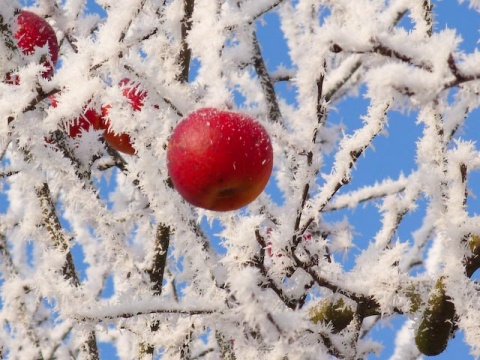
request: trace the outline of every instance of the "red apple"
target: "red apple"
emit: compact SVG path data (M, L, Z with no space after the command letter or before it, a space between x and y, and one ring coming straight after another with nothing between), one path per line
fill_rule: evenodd
M131 139L129 135L125 133L117 134L110 129L110 121L108 118L108 109L111 107L108 105L103 108L103 126L105 130L103 136L106 142L113 148L121 152L132 155L136 152L131 143ZM131 81L127 78L120 80L119 85L123 87L123 96L127 98L131 106L134 111L140 111L144 104L144 100L147 95L147 91L139 89L139 84L128 85Z
M68 133L71 138L76 138L81 132L90 130L91 127L96 130L100 129L101 116L96 110L91 108L87 108L81 116L75 119L69 124Z
M255 200L265 187L271 175L273 164L273 152L270 138L264 127L251 117L243 114L211 108L203 108L190 114L177 125L169 141L167 152L167 161L168 171L175 188L185 200L195 206L216 211L228 211L238 209Z
M101 125L101 115L94 109L88 107L89 101L83 110L83 114L76 118L70 121L66 130L70 138L75 138L79 135L84 131L88 131L91 127L96 130L100 129ZM58 103L55 95L48 96L52 107L57 107Z
M123 96L127 98L130 104L134 111L140 111L144 104L144 101L147 95L147 91L143 90L143 91L139 89L139 84L129 85L131 79L125 78L119 82L119 86L123 87Z
M134 155L136 151L132 145L130 136L126 133L117 134L110 130L110 123L108 119L104 125L106 128L104 132L103 136L105 140L110 146L118 151L131 155Z
M18 28L14 35L15 39L17 39L18 46L22 51L26 55L34 53L36 47L43 47L48 44L49 57L44 64L47 70L42 73L43 78L49 78L52 76L58 57L59 47L55 32L51 26L41 17L29 11L22 10L18 16L17 19ZM18 83L18 79L11 80L8 75L6 79L10 82Z

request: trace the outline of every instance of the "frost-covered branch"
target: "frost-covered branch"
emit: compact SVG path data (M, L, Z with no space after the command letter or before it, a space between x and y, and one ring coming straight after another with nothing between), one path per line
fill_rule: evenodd
M181 72L178 78L179 81L184 83L188 81L190 64L191 58L191 50L188 45L187 39L188 33L191 29L192 24L192 20L191 20L194 9L195 0L184 0L184 13L183 18L181 22L181 49L179 57L179 60Z
M219 347L219 349L223 359L227 360L235 360L236 358L235 354L233 351L232 341L230 339L226 339L220 332L216 332L215 336Z
M240 5L241 2L239 2L239 6L241 10L244 10L248 17L245 19L244 23L248 25L253 24L256 20L260 18L265 14L276 8L278 6L286 0L266 0L262 1L250 1L244 4ZM234 24L232 27L238 24Z
M324 211L336 211L347 207L350 208L354 208L363 202L385 197L389 195L397 194L405 190L408 183L408 177L401 175L398 179L394 180L388 179L376 184L363 187L357 190L351 191L337 196L325 207Z
M97 308L95 311L80 311L71 315L76 319L83 322L102 321L120 319L128 319L144 315L163 314L175 314L191 316L202 315L208 315L218 313L218 309L207 309L209 308L201 309L195 308L191 309L187 308L183 308L165 307L166 306L156 308L150 305L147 309L139 311L133 312L124 311L123 309L114 309L116 307L102 308L100 312ZM144 303L133 304L139 306Z
M65 262L62 268L63 277L76 287L80 286L80 281L77 275L71 252L69 250L69 245L56 212L52 197L48 184L45 181L41 186L37 186L35 190L40 202L41 211L43 216L43 225L47 230L50 235L53 245L56 249L65 254ZM99 359L97 344L94 332L91 332L88 336L88 338L85 343L81 345L92 359Z
M348 50L344 49L338 44L333 44L331 48L333 52L338 53L344 51L355 54L364 54L373 53L399 60L404 62L412 66L418 67L427 71L432 71L431 66L417 61L413 58L401 53L398 51L390 48L380 42L376 41L371 41L372 45L370 50Z
M48 185L45 181L41 186L37 186L35 190L40 201L40 205L43 217L43 225L47 230L51 238L53 246L57 249L66 254L66 260L62 270L64 276L67 280L71 281L74 286L79 286L80 283L76 273L72 257L69 251L69 245L59 219L56 213L55 206L53 202L51 193Z
M36 89L36 95L23 110L24 113L27 112L35 110L38 104L42 101L46 99L50 96L55 94L59 92L59 90L58 89L54 89L50 91L46 92L39 86ZM8 118L8 124L9 124L15 120L15 118L11 116L9 117Z
M424 19L427 26L427 28L426 35L430 37L433 33L434 18L433 17L433 10L434 6L431 0L424 0L422 6L424 10Z
M12 170L14 171L9 171L1 173L0 172L0 177L4 178L8 177L13 176L19 173L19 171Z
M261 252L259 258L254 259L253 264L255 266L260 270L260 272L264 279L261 285L262 288L268 288L272 290L282 301L286 306L292 310L302 306L302 303L304 299L304 296L297 300L291 299L286 295L283 289L281 289L269 275L264 263L265 251L266 245L265 241L257 229L255 232L256 237L261 247Z
M11 276L18 273L18 271L15 266L12 260L11 254L6 241L6 235L2 232L0 232L0 253L2 261L1 262L3 265L5 274L7 274Z
M18 51L17 46L12 36L10 29L8 25L4 20L4 16L0 15L0 31L1 37L7 47L8 48L12 51Z
M163 284L166 266L167 266L167 258L171 231L169 227L163 223L159 223L156 230L154 246L152 263L146 271L152 284L152 291L154 295L159 296L162 294ZM150 345L142 346L142 349L147 354L153 354L154 350L154 346ZM150 327L152 331L158 331L158 322L154 321Z
M459 86L467 82L474 81L480 79L480 71L472 74L463 74L459 69L452 54L450 54L448 58L448 66L455 78L453 81L447 82L443 85L443 88L446 89Z
M369 110L369 115L366 119L366 125L355 133L351 138L345 138L340 145L341 150L337 153L332 173L326 179L326 183L323 187L322 191L309 201L310 205L314 212L318 213L322 211L340 188L350 182L350 172L352 168L365 149L370 145L373 140L382 130L384 126L385 119L389 105L389 101L380 102L372 104ZM314 220L315 216L311 215L305 222L302 228L302 234Z
M252 35L253 51L253 65L258 76L266 99L268 109L269 119L274 122L281 123L281 114L272 80L271 76L269 74L264 61L261 51L257 36L254 31Z
M343 77L339 79L333 84L331 85L331 89L326 92L325 97L325 101L328 102L335 98L339 98L345 93L341 91L344 85L351 79L352 79L361 67L362 63L356 59L353 55L349 61L343 61L347 64L348 68L345 73L343 69L339 69L340 75L344 72Z
M147 272L153 285L152 288L154 295L160 295L162 291L163 282L167 259L167 255L168 251L170 234L170 228L164 224L161 223L157 225L157 230L155 238L155 246L153 252L153 260L151 268L147 269Z

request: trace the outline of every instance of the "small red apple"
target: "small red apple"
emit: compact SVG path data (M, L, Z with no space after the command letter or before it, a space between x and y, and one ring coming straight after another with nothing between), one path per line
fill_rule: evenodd
M103 134L104 139L110 146L118 151L131 155L134 155L136 151L132 145L130 136L126 133L122 133L118 134L115 133L109 129L110 124L108 120L105 124L106 128Z
M13 37L18 40L17 41L18 46L22 51L26 55L34 53L36 47L43 47L48 44L49 57L44 64L47 69L42 74L43 77L48 79L52 76L56 63L58 59L59 47L55 32L51 26L41 17L29 11L22 10L17 17L18 28ZM11 81L8 82L18 83L18 79L11 80L8 75L6 79Z
M110 121L108 118L108 113L109 105L103 107L103 126L105 130L103 136L105 140L110 146L119 151L125 153L132 155L136 152L131 143L131 139L129 135L125 133L117 134L110 129ZM128 85L131 81L127 78L120 80L119 84L123 89L123 96L127 98L131 106L134 111L140 111L144 104L144 101L147 95L147 91L139 89L139 84Z
M216 211L228 211L238 209L255 200L265 187L270 177L273 166L273 152L270 138L264 127L255 120L247 115L229 111L224 111L212 108L203 108L190 114L177 125L169 141L167 153L167 161L168 171L175 188L185 200L195 206Z
M129 85L131 79L125 78L118 83L123 89L122 93L124 97L126 97L131 105L134 111L140 111L144 104L144 101L147 95L147 91L140 89L138 84Z
M101 115L94 109L88 107L90 100L84 108L83 112L80 116L70 121L66 130L70 138L75 138L79 135L84 131L88 131L91 127L96 130L100 129L101 125ZM57 100L54 94L48 97L52 107L56 108L58 104Z

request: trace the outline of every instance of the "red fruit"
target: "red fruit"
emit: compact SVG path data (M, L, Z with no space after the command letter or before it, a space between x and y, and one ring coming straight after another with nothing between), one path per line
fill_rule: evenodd
M266 250L269 257L273 257L272 244L272 242L268 241L270 242L267 242L266 246ZM277 257L281 257L284 255L280 254L277 254Z
M187 116L175 129L169 141L167 153L167 164L170 177L176 189L185 200L195 206L216 211L228 211L238 209L255 200L265 187L270 177L273 166L273 152L270 138L263 126L249 116L243 114L209 108L205 108L196 111Z
M91 127L97 131L100 127L101 115L97 113L95 109L87 108L81 116L75 119L69 124L68 133L71 138L76 138L81 132L90 130Z
M105 116L108 114L109 104L103 108L103 120L101 126L104 130L103 137L104 139L110 146L118 151L131 155L135 154L135 150L132 145L130 136L126 133L122 133L118 134L114 132L110 129L110 120L105 120Z
M312 235L311 231L307 229L304 233L303 235L303 239L307 241L311 240L312 239Z
M120 86L123 87L123 96L127 98L132 107L134 111L139 111L144 104L144 100L147 95L147 91L143 90L143 91L139 89L139 84L134 85L132 86L128 86L130 80L127 78L123 78L119 83Z
M7 73L6 76L6 83L10 84L19 85L20 83L20 81L19 76L15 75L12 76L10 73Z
M110 129L110 120L106 118L108 114L109 104L103 108L103 113L104 119L103 126L105 130L103 136L106 142L113 148L121 152L132 155L136 152L132 145L130 136L126 133L117 134ZM129 103L134 111L140 111L144 104L144 100L147 95L147 91L139 89L139 84L129 86L130 81L127 77L118 82L120 86L124 87L122 92L123 96L127 98Z
M106 142L112 147L118 151L131 155L134 155L136 151L133 147L131 143L131 139L129 135L125 133L117 134L110 131L106 131L103 135Z
M36 47L43 47L48 44L49 58L44 63L47 70L42 73L43 78L50 78L52 75L58 58L59 48L58 42L53 28L41 17L29 11L22 10L17 18L18 28L14 36L17 40L17 44L24 54L28 55L34 53ZM9 81L18 84L18 79ZM8 81L10 77L7 78Z
M97 113L97 111L91 108L88 108L89 101L83 110L83 114L69 122L68 128L64 130L66 130L68 134L71 138L75 138L79 135L84 131L88 131L91 127L96 130L100 129L101 125L101 115ZM57 101L54 95L51 95L49 98L51 102L52 107L57 107Z

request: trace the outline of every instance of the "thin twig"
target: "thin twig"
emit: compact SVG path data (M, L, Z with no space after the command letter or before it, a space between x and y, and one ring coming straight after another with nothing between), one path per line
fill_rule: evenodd
M254 23L254 22L265 14L272 10L281 4L281 3L286 0L275 0L271 4L267 6L263 9L261 9L258 13L253 15L250 20L243 22L241 23L250 25ZM234 26L230 26L229 28L234 28Z
M157 229L155 239L153 262L151 268L147 269L147 272L153 285L152 286L153 293L156 295L161 295L162 291L162 287L167 260L167 254L169 245L170 233L170 227L162 223L157 224Z
M163 286L163 282L167 261L167 256L171 232L170 227L162 223L158 223L157 228L153 253L153 262L150 268L146 270L152 284L152 290L154 295L159 296L162 294ZM153 354L155 349L153 344L148 344L144 343L141 347L146 354ZM153 333L158 330L159 326L158 320L154 320L150 325L150 329Z
M118 318L127 319L132 318L140 316L158 314L175 314L192 316L201 315L205 315L218 314L220 311L209 309L175 309L169 308L171 309L158 309L142 311L134 312L127 312L121 313L117 315L105 315L101 317L85 316L82 315L72 316L79 321L85 322L111 320L120 319Z
M256 32L252 32L253 54L253 65L256 71L260 81L266 100L268 109L269 119L274 122L281 123L281 117L282 117L272 80L270 76L266 67L265 62L262 55Z
M433 33L433 26L434 22L433 15L433 8L434 6L431 0L424 0L423 4L422 5L424 12L424 19L427 25L427 31L426 33L428 37L431 37Z

